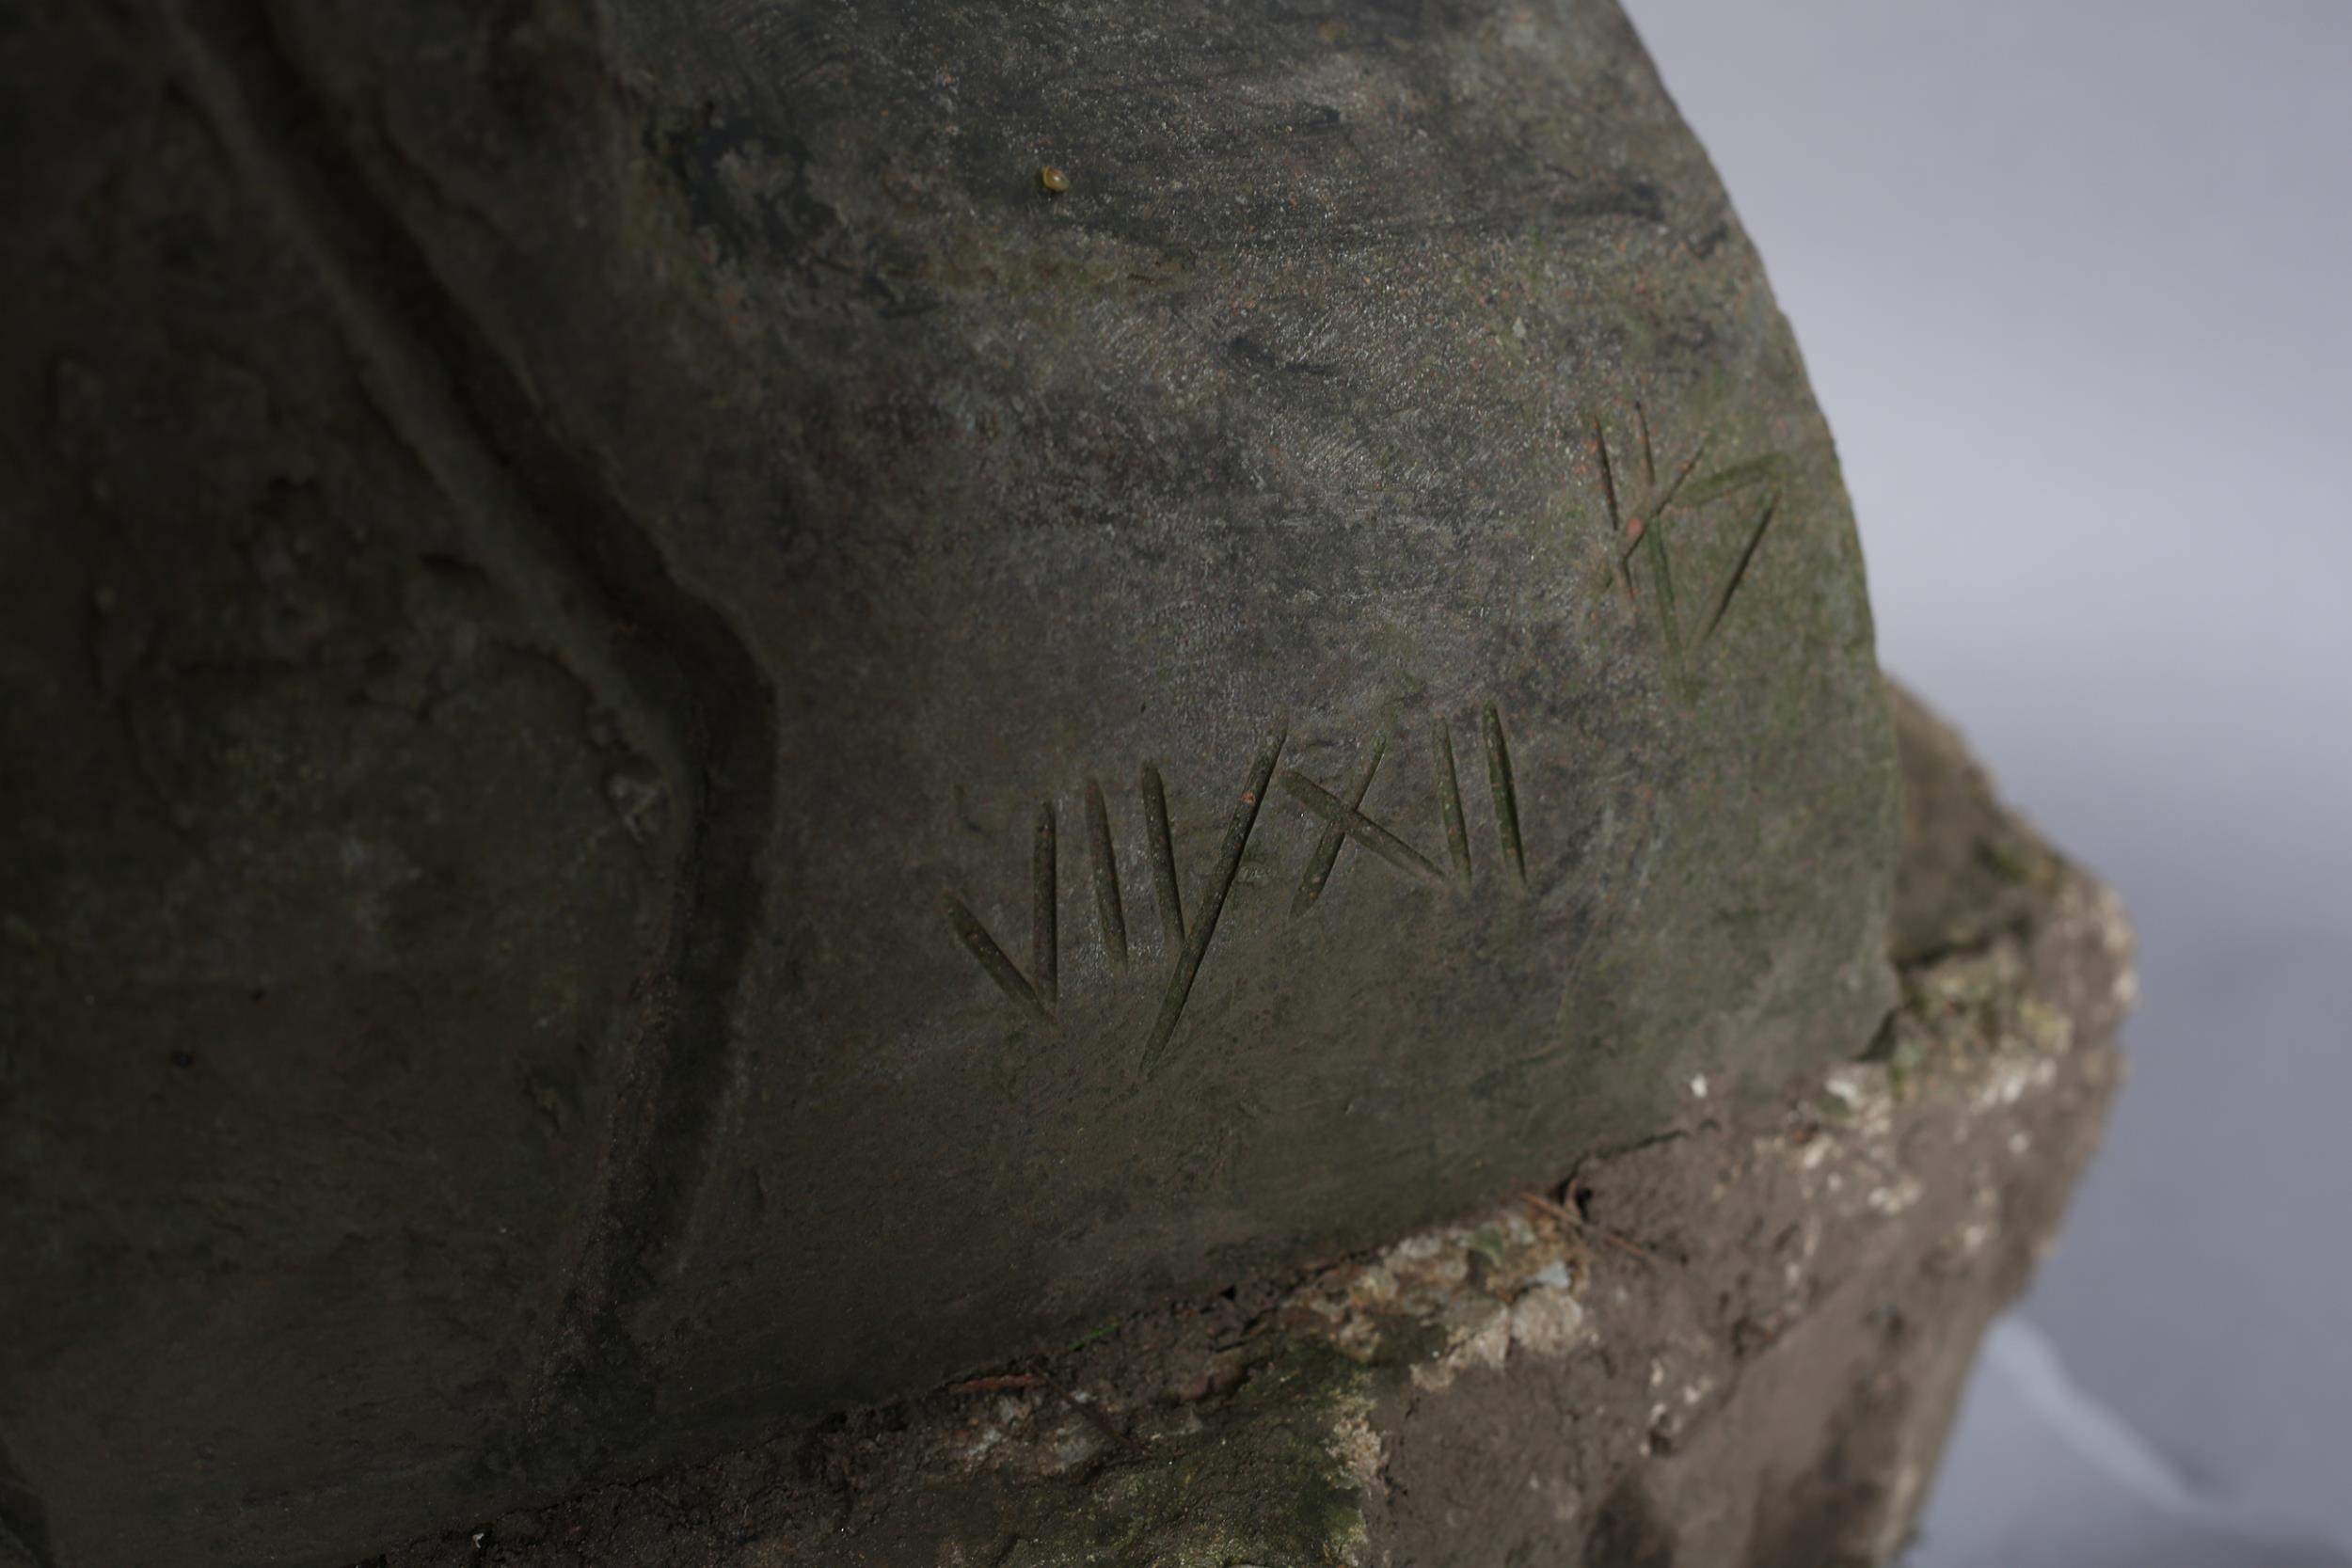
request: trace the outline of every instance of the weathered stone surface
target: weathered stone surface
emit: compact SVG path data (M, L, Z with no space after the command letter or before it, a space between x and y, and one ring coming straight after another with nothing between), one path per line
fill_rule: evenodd
M1106 1316L1389 1238L1673 1124L1701 1074L1725 1106L1852 1053L1883 1019L1896 780L1853 534L1827 436L1748 241L1614 7L805 4L805 0L168 0L108 6L42 0L7 21L0 489L0 1516L47 1561L306 1562L667 1462L1068 1338Z
M1947 731L1899 697L1906 775L1950 809L1915 823L1902 913L1963 920L1969 934L1904 968L1901 1004L1867 1056L1795 1081L1784 1097L1729 1103L1693 1081L1673 1129L1637 1148L1578 1160L1565 1182L1347 1259L1117 1323L1086 1343L638 1485L614 1487L391 1554L382 1568L764 1568L768 1565L998 1564L1020 1568L1581 1563L1592 1568L1869 1568L1895 1556L1921 1502L1981 1332L2049 1243L2116 1078L2115 1028L2133 993L2127 928L2116 901L1996 807ZM1977 858L1998 847L2013 873L1995 886L1974 875Z
M1959 736L1900 688L1892 687L1902 794L1902 835L1890 942L1891 955L1899 964L1981 943L1987 934L2020 919L2037 895L2050 891L2051 864L2032 833L2001 808L1986 777Z

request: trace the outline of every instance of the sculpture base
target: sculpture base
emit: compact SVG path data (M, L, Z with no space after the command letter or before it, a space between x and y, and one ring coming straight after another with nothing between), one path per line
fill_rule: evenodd
M2128 928L2116 900L1998 809L1954 736L1897 693L1911 815L1895 940L1905 998L1867 1056L1770 1099L1734 1102L1695 1078L1676 1131L1564 1172L1562 1181L1368 1254L1119 1321L1057 1355L985 1370L929 1395L844 1416L729 1458L482 1525L392 1554L385 1568L497 1563L596 1568L730 1565L1370 1564L1875 1565L1897 1554L1923 1498L1982 1331L2049 1245L2118 1074L2114 1032L2133 992Z

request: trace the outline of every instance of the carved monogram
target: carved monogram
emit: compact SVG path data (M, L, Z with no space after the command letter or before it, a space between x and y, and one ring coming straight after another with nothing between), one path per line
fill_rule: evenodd
M1670 514L1694 515L1713 501L1763 490L1752 511L1743 506L1738 515L1747 517L1740 551L1705 604L1692 645L1703 647L1715 637L1748 577L1779 508L1785 462L1777 453L1733 463L1696 480L1692 479L1710 447L1710 433L1702 431L1690 454L1661 487L1657 454L1645 404L1631 404L1638 463L1622 475L1604 423L1597 416L1590 421L1590 449L1597 460L1612 570L1620 592L1639 610L1645 600L1634 575L1637 564L1647 566L1649 615L1671 665L1681 664L1689 613L1678 601L1668 520Z

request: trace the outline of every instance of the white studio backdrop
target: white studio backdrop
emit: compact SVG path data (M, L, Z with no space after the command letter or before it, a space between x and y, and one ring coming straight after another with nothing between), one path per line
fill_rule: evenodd
M1962 725L2014 800L2061 846L2122 890L2141 932L2144 1004L2124 1039L2132 1071L2103 1151L2024 1310L2078 1386L2215 1507L2352 1540L2352 3L2313 0L1625 0L1677 101L1716 160L1802 341L1860 514L1883 661Z

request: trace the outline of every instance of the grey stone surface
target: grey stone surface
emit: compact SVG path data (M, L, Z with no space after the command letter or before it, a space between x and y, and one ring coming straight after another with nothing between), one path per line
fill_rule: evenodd
M424 1540L384 1559L383 1568L754 1568L783 1564L1151 1568L1564 1564L1597 1568L1877 1568L1909 1541L1985 1325L2048 1246L2074 1176L2095 1142L2117 1078L2116 1024L2134 995L2130 933L2116 900L1996 809L1971 770L1948 773L1938 794L1971 805L1914 843L1903 911L1959 911L1972 876L1938 885L1937 870L2006 844L2023 893L1967 911L1968 937L1904 966L1901 1004L1864 1059L1798 1075L1776 1096L1732 1103L1694 1083L1672 1126L1641 1147L1579 1160L1566 1181L1341 1259L1120 1321L1086 1342L694 1466ZM1931 717L1902 703L1907 778L1953 760L1957 746Z
M1109 1315L1390 1237L1666 1126L1703 1074L1728 1103L1852 1053L1883 1018L1896 782L1851 517L1794 346L1724 196L1613 6L1029 6L211 1L43 3L9 15L0 367L0 1507L44 1561L314 1561L713 1449L1072 1336Z

